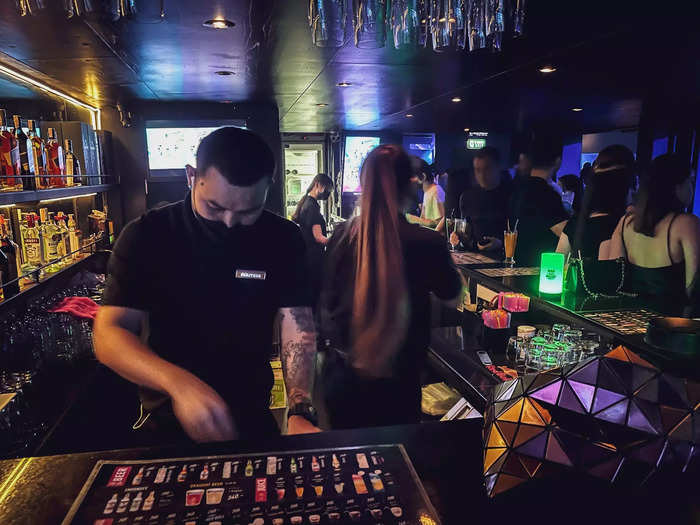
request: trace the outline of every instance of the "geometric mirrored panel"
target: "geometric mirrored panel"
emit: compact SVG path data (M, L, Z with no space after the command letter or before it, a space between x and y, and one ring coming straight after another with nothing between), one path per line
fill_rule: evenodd
M604 356L600 356L579 365L523 376L504 383L495 388L486 411L484 434L484 470L487 493L492 497L534 478L543 477L564 469L573 469L610 481L642 483L659 471L700 472L700 384L663 373L651 364L621 345Z

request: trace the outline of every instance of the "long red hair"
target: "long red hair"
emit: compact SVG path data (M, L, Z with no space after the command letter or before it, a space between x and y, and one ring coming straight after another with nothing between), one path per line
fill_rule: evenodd
M401 201L410 182L411 172L410 158L401 147L393 145L382 145L370 152L363 164L361 173L362 193L360 200L360 215L353 223L351 231L356 241L356 262L351 333L353 342L352 355L353 366L363 374L376 377L386 377L391 375L393 360L399 348L405 339L408 325L408 297L404 269L403 253L399 232Z

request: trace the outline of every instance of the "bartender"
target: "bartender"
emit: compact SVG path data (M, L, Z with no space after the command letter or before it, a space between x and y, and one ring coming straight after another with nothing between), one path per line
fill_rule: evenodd
M292 434L318 431L310 394L316 346L316 340L306 276L304 243L297 225L263 209L276 167L273 153L263 140L247 130L224 126L202 139L197 151L197 167L186 166L189 191L184 200L147 213L124 228L110 259L104 300L94 325L94 348L98 360L139 387L141 414L134 427L148 430L154 443L173 442L185 437L200 442L262 437L280 432L268 407L273 378L270 362L274 319L281 319L281 357L289 405L287 432Z

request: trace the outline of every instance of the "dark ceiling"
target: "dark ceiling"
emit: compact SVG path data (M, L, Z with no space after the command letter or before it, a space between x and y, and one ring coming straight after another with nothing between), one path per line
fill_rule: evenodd
M313 47L307 21L308 0L164 0L165 17L161 19L159 2L140 0L136 17L112 25L92 17L67 20L60 13L47 10L38 16L21 18L11 2L0 2L0 51L26 66L56 79L63 88L103 106L136 99L179 101L211 101L274 100L279 106L281 131L313 132L335 129L396 129L402 131L457 131L465 128L514 129L539 118L556 120L583 131L637 126L643 99L652 95L672 102L697 100L700 83L700 47L694 14L678 5L667 13L660 10L658 2L645 8L643 2L590 0L586 2L530 1L526 36L506 42L501 54L456 52L440 54L424 49L398 51L389 47L377 50L355 49L348 31L345 45L337 50ZM219 14L236 22L236 28L220 31L202 27L202 22ZM11 88L0 79L0 97L27 97L26 89ZM557 72L543 76L536 69L547 62L557 66ZM352 82L349 88L336 87L337 82ZM235 73L227 77L214 74L221 70ZM451 103L453 96L461 96L462 103ZM579 113L570 112L573 106L585 109Z

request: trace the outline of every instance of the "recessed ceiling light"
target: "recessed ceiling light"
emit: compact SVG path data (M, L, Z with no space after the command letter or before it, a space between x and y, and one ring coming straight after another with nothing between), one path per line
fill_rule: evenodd
M546 74L555 72L557 70L556 67L549 65L548 65L540 68L539 67L539 72L544 73Z
M352 86L352 83L348 82L340 82L336 84L338 85L336 86L341 87L347 87Z
M223 70L219 71L216 71L215 74L221 76L230 76L235 74L233 71Z
M407 118L412 118L414 115L410 113L408 113L404 116Z
M464 132L469 132L470 130L470 128L464 128Z
M573 110L571 111L575 112L579 112L583 111L583 108L577 107L571 109Z
M226 29L234 27L236 25L233 21L219 17L218 18L207 20L203 23L203 26L212 28L217 29Z
M326 107L329 105L326 103L317 103L316 106L319 107Z
M462 101L463 100L459 97L453 97L451 100L452 102L457 103Z

